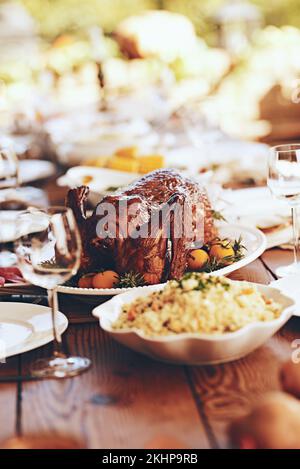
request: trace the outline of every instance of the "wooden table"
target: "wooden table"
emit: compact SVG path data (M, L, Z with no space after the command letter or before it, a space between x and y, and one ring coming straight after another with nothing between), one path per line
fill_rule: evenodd
M0 365L0 440L16 435L40 434L69 435L79 440L85 448L144 448L162 436L179 440L188 448L215 448L228 446L226 428L232 419L245 413L248 407L266 391L280 389L279 369L282 362L290 358L292 340L300 337L300 321L296 318L291 319L285 327L262 347L244 359L223 365L196 367L166 365L147 358L119 345L102 332L97 322L90 314L93 307L79 302L68 296L60 296L60 310L68 316L70 325L65 335L65 342L70 353L91 357L93 367L83 375L67 380L30 381L23 379L32 360L51 354L51 345L8 359L6 363ZM291 261L291 253L274 248L248 266L234 273L230 278L247 280L267 284L275 278L275 267ZM52 203L61 203L64 190L55 188L51 182L49 194ZM13 375L20 378L11 382Z

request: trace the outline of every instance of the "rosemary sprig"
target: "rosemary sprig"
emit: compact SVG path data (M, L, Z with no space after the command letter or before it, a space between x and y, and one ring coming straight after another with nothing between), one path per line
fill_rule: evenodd
M211 246L216 244L222 246L223 248L227 248L231 246L235 254L226 256L221 259L217 259L215 256L211 256L199 271L209 273L218 270L227 266L240 260L245 256L244 251L248 249L242 244L242 236L232 242L230 239L226 238L222 239L216 238L207 244L203 247L208 253Z
M243 251L247 250L247 249L242 243L242 236L241 236L236 240L234 240L234 242L232 246L235 254L236 259L238 257L239 257L238 261L239 260L243 257L244 257Z
M218 221L222 221L226 222L227 221L226 219L220 211L214 210L212 208L211 213L211 215L213 219Z
M131 271L126 273L121 276L119 281L116 287L121 288L127 288L134 287L143 286L145 285L145 281L143 275L139 273L135 273Z
M60 267L57 263L55 259L56 258L52 258L52 259L47 260L40 263L39 265L44 268L50 268L48 269L54 268L58 268Z
M220 260L214 257L211 257L204 265L199 271L209 273L218 270L227 266L241 259L236 259L235 256L226 256Z

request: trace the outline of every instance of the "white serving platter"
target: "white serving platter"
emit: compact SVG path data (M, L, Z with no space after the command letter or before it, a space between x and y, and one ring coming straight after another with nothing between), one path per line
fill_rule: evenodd
M263 233L258 229L249 227L245 227L238 224L224 224L219 229L219 234L221 238L238 239L241 235L242 239L242 243L245 247L245 257L235 263L213 272L212 275L227 275L249 264L261 255L266 248L266 239ZM94 289L95 288L83 288L67 286L59 286L57 289L58 292L68 294L90 296L111 296L126 292L127 291L136 290L140 291L146 287L124 288Z

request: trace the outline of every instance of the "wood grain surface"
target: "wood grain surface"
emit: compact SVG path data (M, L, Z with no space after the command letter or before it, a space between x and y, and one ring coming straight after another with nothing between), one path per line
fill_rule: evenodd
M100 330L97 324L70 326L68 333L68 348L70 353L83 355L91 358L93 365L90 371L81 376L69 380L28 382L24 383L22 391L23 399L22 409L23 433L33 434L38 427L42 431L57 435L66 434L75 437L91 448L126 448L143 447L157 435L167 435L171 438L177 437L188 447L209 447L209 442L189 386L185 378L184 368L158 363L131 351L114 342ZM24 355L23 366L25 370L32 359L45 355L49 350L49 346L47 352L41 349Z
M6 438L11 437L20 433L20 427L21 423L20 416L20 383L17 381L10 381L10 377L20 374L20 366L18 357L12 357L5 362L7 363L0 363L0 423L1 421L0 430L0 441Z

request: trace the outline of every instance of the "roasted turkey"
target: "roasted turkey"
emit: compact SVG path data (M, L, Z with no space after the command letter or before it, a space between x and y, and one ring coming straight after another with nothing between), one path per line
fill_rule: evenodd
M131 272L142 274L147 284L155 284L170 279L179 279L186 269L188 252L193 247L202 245L216 236L211 206L205 189L192 179L183 176L174 170L164 169L155 171L137 180L129 186L103 198L89 218L86 214L86 203L89 190L85 185L68 191L66 203L73 211L79 227L83 247L81 263L81 271L92 271L101 268L112 268L120 274Z

